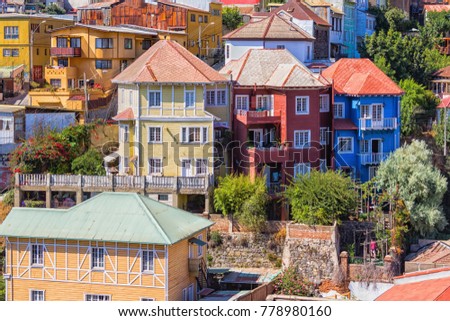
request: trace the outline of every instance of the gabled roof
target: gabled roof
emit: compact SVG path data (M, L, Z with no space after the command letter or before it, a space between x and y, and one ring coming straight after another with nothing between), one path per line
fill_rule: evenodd
M160 40L137 59L121 73L112 80L113 83L200 83L227 82L228 80L204 62L195 56L182 46L176 42L168 40Z
M331 25L311 10L307 5L302 2L298 0L288 0L284 5L280 7L273 11L273 14L283 11L295 18L299 20L312 20L318 25L327 27L331 27Z
M72 208L63 210L55 209L29 208L13 208L5 220L0 226L0 235L12 237L75 240L105 241L116 242L170 245L187 238L212 225L212 222L182 210L161 203L136 193L104 192Z
M133 34L148 36L154 36L158 35L157 31L153 29L149 29L135 28L132 26L111 26L93 25L89 25L77 23L76 24L54 29L51 31L54 32L62 30L80 28L84 28L106 32L128 33Z
M220 0L221 3L225 5L258 5L260 2L260 0Z
M318 78L286 49L251 49L244 54L240 59L231 61L222 68L221 73L226 74L231 74L233 80L235 80L238 86L254 86L281 87L285 88L290 87L324 87L329 85L325 80Z
M377 297L375 301L446 301L450 300L450 277L446 278L434 279L405 284L401 284L395 285L384 293Z
M122 120L133 120L135 119L134 115L133 110L130 106L129 108L127 108L118 114L114 117L113 116L113 120L119 121Z
M261 20L252 21L229 33L222 38L227 39L262 39L266 40L270 39L283 40L304 40L311 41L316 39L300 28L286 19L276 14Z
M357 59L343 58L338 61L323 71L322 75L331 82L333 82L334 89L337 94L342 94L358 96L365 95L401 95L404 93L402 89L376 66L373 62L368 59Z
M450 78L450 66L445 66L447 67L442 68L435 72L433 74L434 77L439 77Z
M446 265L450 264L450 241L437 241L421 248L418 252L413 255L409 255L405 260L409 262L431 264L441 264Z

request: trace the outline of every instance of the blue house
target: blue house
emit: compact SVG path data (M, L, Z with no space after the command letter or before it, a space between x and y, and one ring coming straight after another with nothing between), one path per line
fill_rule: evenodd
M333 138L333 167L349 173L354 178L366 182L374 176L381 161L385 159L400 146L400 99L404 92L369 59L341 59L321 74L333 84L333 120L332 124Z

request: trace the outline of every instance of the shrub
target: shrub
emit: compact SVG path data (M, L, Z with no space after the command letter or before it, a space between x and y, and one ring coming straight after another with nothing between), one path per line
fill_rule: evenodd
M3 204L9 206L14 206L14 191L15 190L11 189L4 194L3 199Z
M222 243L222 238L221 234L217 231L212 231L210 235L211 246L214 247L220 246Z
M291 266L280 274L276 278L274 282L274 294L292 295L301 296L306 296L311 297L314 293L314 284L297 272L295 268Z

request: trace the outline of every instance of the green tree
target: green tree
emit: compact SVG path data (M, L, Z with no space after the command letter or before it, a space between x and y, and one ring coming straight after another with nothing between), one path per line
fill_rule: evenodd
M54 3L52 3L48 5L41 11L44 13L51 15L58 15L65 14L66 12L65 10L56 4Z
M71 166L72 171L74 174L87 175L104 175L106 174L105 170L103 166L103 159L102 154L97 150L91 147L87 152L73 160Z
M404 136L409 136L417 132L420 122L420 118L426 120L434 116L435 110L438 104L438 100L433 93L425 88L425 86L419 84L412 79L400 80L399 86L405 91L405 95L401 98L401 134Z
M236 175L232 174L224 177L220 177L218 186L214 192L214 203L215 209L220 211L225 215L233 215L242 224L250 229L257 230L260 228L266 219L266 205L268 201L267 190L264 177L256 177L253 182L250 177L242 174Z
M421 237L427 237L435 235L438 231L443 229L448 224L442 210L442 202L444 194L447 189L447 181L432 164L432 153L426 146L425 142L421 141L413 140L410 145L406 145L398 149L385 161L380 164L377 174L375 179L379 186L391 199L391 203L401 201L408 212L412 231Z
M231 31L237 28L243 24L243 19L241 15L238 7L234 6L230 7L224 7L222 11L222 23L226 28L227 29Z
M385 17L387 22L389 26L389 29L397 31L405 31L406 26L407 16L405 12L398 8L394 7L392 8L391 8L385 12Z
M339 221L340 218L345 217L356 208L356 195L354 191L354 185L351 179L340 172L330 171L324 173L313 170L309 175L298 175L292 184L287 187L285 194L292 208L292 213L293 219L297 222L312 225L316 224L323 225L331 225L335 221Z

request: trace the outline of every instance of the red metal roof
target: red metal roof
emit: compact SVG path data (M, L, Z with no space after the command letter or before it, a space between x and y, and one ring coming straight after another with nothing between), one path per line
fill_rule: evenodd
M348 119L335 119L333 124L334 124L333 128L335 129L333 130L357 130L358 128L353 122L352 120Z
M131 120L135 119L133 111L131 107L126 109L125 110L118 114L114 117L113 118L113 119L118 121L123 120Z
M403 284L397 284L379 296L375 301L446 301L450 300L450 277L445 278L441 278Z
M403 95L403 90L376 66L373 62L368 59L357 59L343 58L338 61L323 71L322 74L328 80L333 82L335 92L339 94L345 94L358 96L363 95Z
M219 1L221 2L225 5L258 5L260 2L260 0L223 0Z
M450 108L450 96L447 95L442 98L440 104L436 107L439 108Z

